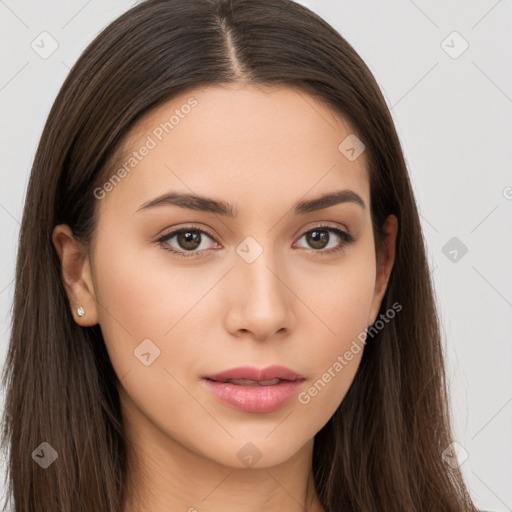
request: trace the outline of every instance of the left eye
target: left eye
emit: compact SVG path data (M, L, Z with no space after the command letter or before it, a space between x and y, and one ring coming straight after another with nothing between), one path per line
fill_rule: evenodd
M347 244L349 244L355 241L354 237L348 233L337 228L329 226L320 226L309 230L302 235L301 239L306 237L308 243L315 249L324 249L321 251L313 251L322 255L332 253L342 249ZM331 241L331 237L328 233L330 232L335 233L335 236L342 240L342 242L328 248L323 245L327 244Z
M179 257L187 258L200 256L200 251L196 249L207 250L206 246L201 248L203 235L213 241L213 237L207 232L201 229L194 227L189 228L185 227L170 232L161 237L157 241L163 248ZM345 245L355 242L354 237L348 233L332 226L318 226L307 231L301 236L299 240L305 237L312 248L310 249L314 254L327 255L342 249ZM326 247L331 240L329 233L334 233L341 241L333 247ZM177 248L173 247L169 242L175 238L178 244Z

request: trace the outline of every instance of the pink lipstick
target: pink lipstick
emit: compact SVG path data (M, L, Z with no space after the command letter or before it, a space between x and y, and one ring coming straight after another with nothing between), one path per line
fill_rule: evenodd
M203 381L209 391L219 399L230 406L246 412L271 412L285 405L296 395L305 378L289 369L282 366L272 366L262 369L247 366L240 367L203 377Z

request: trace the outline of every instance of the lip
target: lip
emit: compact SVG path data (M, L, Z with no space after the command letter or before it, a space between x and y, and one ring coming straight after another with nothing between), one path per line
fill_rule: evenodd
M289 381L302 380L304 377L283 366L274 365L261 369L248 366L238 367L215 374L203 376L206 379L216 381L242 379L260 381L271 380L277 378Z
M215 374L203 377L202 382L211 393L227 405L245 412L256 412L261 413L274 411L282 407L296 395L306 378L282 366L272 366L262 369L247 366L235 368ZM273 385L245 385L219 381L242 379L246 380L261 381L276 379L283 379L280 383Z

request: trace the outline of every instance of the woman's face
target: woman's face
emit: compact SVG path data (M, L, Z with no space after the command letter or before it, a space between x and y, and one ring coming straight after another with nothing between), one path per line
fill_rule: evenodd
M77 293L87 314L77 322L87 326L99 322L114 369L121 380L120 392L125 414L136 430L165 444L177 443L194 453L230 467L269 467L290 459L323 427L341 403L352 382L361 358L365 328L375 321L394 257L396 225L389 225L389 252L382 255L382 268L377 265L371 222L369 181L365 153L353 138L350 126L320 102L289 87L262 88L231 86L202 88L177 96L151 113L130 133L122 160L112 171L112 180L95 192L99 216L97 230L83 278L87 289ZM262 369L275 365L286 367L303 378L294 384L282 383L269 387L239 383L212 385L218 390L227 390L228 402L218 397L204 377L242 366ZM347 190L340 200L299 208L302 203ZM165 200L165 194L201 196L201 200L176 196Z

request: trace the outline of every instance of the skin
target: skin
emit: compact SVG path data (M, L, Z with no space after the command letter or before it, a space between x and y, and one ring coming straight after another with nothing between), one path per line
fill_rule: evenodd
M203 386L202 376L242 365L263 366L282 364L307 378L300 391L308 390L376 319L395 258L397 218L389 215L385 225L386 244L376 257L371 223L369 180L364 152L351 162L337 148L352 131L348 122L316 99L289 87L261 87L233 85L201 88L181 94L149 114L130 133L124 148L136 152L156 127L194 96L198 103L119 184L98 201L99 215L96 236L88 248L76 243L68 226L57 225L52 238L62 264L62 275L76 322L83 326L100 324L114 369L122 382L119 389L131 455L130 488L141 500L128 499L123 512L138 511L138 505L152 511L322 511L312 480L313 438L340 405L353 380L363 353L361 349L307 405L295 399L271 413L246 413L222 403ZM207 196L230 203L240 213L234 218L166 205L137 212L142 204L170 190ZM297 216L292 212L294 203L346 188L362 196L366 209L350 201ZM156 240L170 230L190 225L207 230L214 238L202 235L197 258L180 258L165 250L164 246L187 252L177 235L159 244ZM335 232L327 231L330 240L316 244L307 231L327 223L354 235L356 241L325 257L318 253L343 244ZM161 354L147 367L134 354L134 350L147 338L159 348ZM264 251L250 264L235 249L250 235ZM251 467L236 455L250 441L262 458ZM75 312L79 304L87 312L80 319Z

